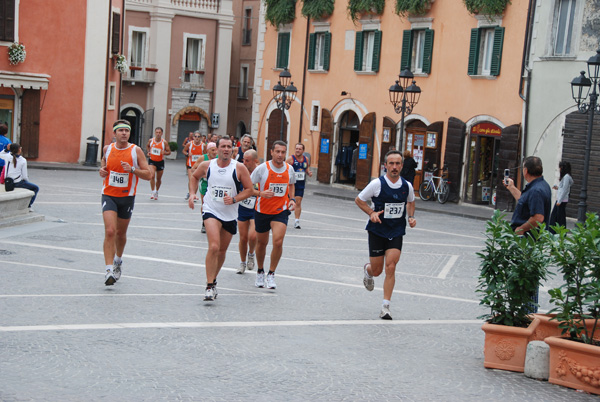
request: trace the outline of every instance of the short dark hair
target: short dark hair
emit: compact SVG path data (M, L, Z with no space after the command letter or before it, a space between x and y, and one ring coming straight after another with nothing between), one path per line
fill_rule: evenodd
M304 144L299 142L299 143L296 144L297 147L299 145L302 146L303 150L305 150L305 145Z
M276 145L280 145L285 147L287 150L287 143L283 141L279 140L276 140L272 145L271 151L272 150L274 150Z
M164 131L162 127L156 127L154 131L159 130L162 132L160 133L164 133Z
M233 142L229 136L219 136L217 139L216 144L217 148L219 147L221 139L222 140L224 140L231 141L233 146Z
M387 152L384 157L384 164L387 163L388 157L390 155L398 155L402 158L402 162L404 160L403 156L401 152L397 150L391 150Z
M4 136L5 135L8 133L8 126L5 124L0 124L0 135Z
M540 158L535 156L529 156L524 159L523 164L523 168L527 168L529 176L530 175L536 177L542 176L543 172L543 167L542 162Z
M559 164L560 175L560 179L561 179L567 174L571 174L571 166L570 162L564 161L560 161Z

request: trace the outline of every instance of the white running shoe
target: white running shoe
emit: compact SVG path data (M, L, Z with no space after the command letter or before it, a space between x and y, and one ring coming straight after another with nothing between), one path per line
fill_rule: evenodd
M113 274L113 271L109 269L106 270L105 279L105 285L108 286L115 285L113 284L117 281L116 280Z
M216 281L215 281L212 286L214 297L215 301L218 295L218 293L216 285Z
M215 291L213 287L209 287L205 290L205 294L204 301L213 301L215 298Z
M295 221L294 226L295 229L301 229L300 224L300 222L299 221Z
M122 260L121 262L114 262L113 265L113 275L115 279L115 281L118 281L120 279L122 271L121 268L122 264Z
M388 320L392 320L392 318L390 310L389 305L384 305L381 310L379 317L382 319Z
M152 190L150 197L151 201L152 200L156 199L154 197L154 193Z
M257 273L255 282L255 286L259 288L264 288L265 284L265 276L264 272L262 273Z
M248 253L247 258L247 268L250 272L251 271L253 270L255 265L254 254L252 254Z
M274 277L274 274L268 274L266 280L268 289L276 289L277 286L276 285Z
M237 274L244 274L244 273L246 269L246 263L241 261L240 266L237 271Z
M368 263L364 265L364 272L363 283L365 287L368 291L372 291L374 288L374 281L373 277L368 275L367 268Z
M158 191L155 191L154 194L154 199L157 200L158 200Z

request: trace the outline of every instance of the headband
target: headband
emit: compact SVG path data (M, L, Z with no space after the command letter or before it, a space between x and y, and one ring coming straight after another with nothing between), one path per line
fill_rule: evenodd
M119 123L113 127L113 131L115 132L119 129L121 128L125 128L131 131L131 126L129 124L123 123Z

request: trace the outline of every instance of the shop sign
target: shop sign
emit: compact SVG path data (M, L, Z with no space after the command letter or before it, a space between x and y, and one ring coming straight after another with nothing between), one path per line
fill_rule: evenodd
M495 124L487 122L477 124L471 128L471 134L480 135L501 136L501 128Z
M367 159L367 144L359 144L359 152L358 159L364 160Z
M320 153L327 154L329 153L329 139L325 138L322 138L321 141Z

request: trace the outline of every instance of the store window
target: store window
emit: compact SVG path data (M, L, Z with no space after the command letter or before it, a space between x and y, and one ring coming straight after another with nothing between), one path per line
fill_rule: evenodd
M470 142L469 159L467 177L467 185L465 199L469 202L476 204L492 205L493 195L496 189L494 187L497 181L500 144L502 129L494 123L486 122L482 122L473 126L470 131Z
M8 132L6 137L14 141L14 138L12 138L13 123L14 103L14 97L9 95L0 95L0 124L6 124L8 127Z

